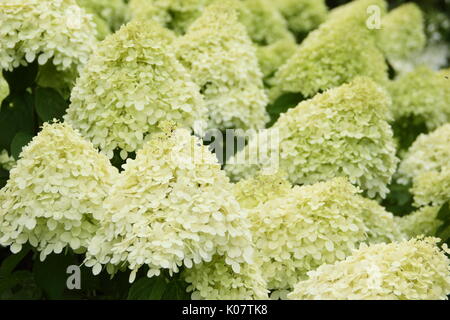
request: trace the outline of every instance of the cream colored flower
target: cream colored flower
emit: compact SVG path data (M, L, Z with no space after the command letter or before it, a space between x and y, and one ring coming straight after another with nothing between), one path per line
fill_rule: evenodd
M445 255L450 253L446 246L442 251L437 245L440 239L434 238L418 238L407 241L388 244L378 244L369 246L363 245L350 256L343 261L332 264L324 264L316 270L309 273L309 279L298 283L292 293L287 296L291 299L376 300L384 299L395 300L445 300L450 293L450 259Z
M96 42L96 36L95 25L92 20L92 16L88 14L78 6L75 0L10 0L1 7L0 20L0 68L9 71L21 65L26 65L36 60L41 66L49 62L56 66L59 71L73 69L80 69L87 61L91 53L95 50Z
M166 120L178 121L181 127L193 128L196 121L200 123L206 120L206 109L198 88L182 65L175 58L172 43L174 39L172 34L156 24L149 22L135 21L129 23L114 34L106 38L92 56L84 71L78 79L71 95L71 103L65 119L111 159L114 150L121 149L121 156L125 159L128 153L136 151L141 148L147 136L156 131L159 123Z
M0 245L9 246L13 253L19 252L24 244L28 242L39 250L41 260L51 253L61 253L65 247L69 247L79 252L85 250L98 229L100 221L104 219L102 202L108 194L112 183L117 177L118 173L116 169L112 167L107 158L97 152L90 143L82 139L79 134L66 124L55 123L51 124L46 123L40 133L24 148L16 165L10 172L10 177L5 187L0 190Z
M211 261L214 255L224 256L224 260L235 272L239 272L241 263L250 263L253 252L248 223L232 193L232 187L213 154L185 129L175 129L167 126L162 133L155 133L138 153L135 160L128 160L105 202L106 215L102 222L102 226L91 243L87 256L86 265L92 266L95 274L101 270L101 265L107 264L107 270L111 273L122 266L126 266L132 271L130 281L133 281L137 271L144 265L149 267L148 276L159 275L161 268L177 273L182 265L189 268L196 264Z
M261 168L272 167L271 156L264 158L260 156L261 149L279 155L279 167L287 173L290 181L295 184L310 184L340 176L346 176L353 183L361 187L372 198L378 194L384 197L388 191L387 187L395 171L398 162L392 130L387 121L389 117L390 98L384 90L368 78L357 78L351 83L327 91L301 103L296 107L283 114L269 131L278 130L279 144L272 143L268 145L266 140L260 139L258 135L252 138L246 147L229 160L225 168L233 180L254 176Z
M199 86L207 106L210 118L209 123L210 128L225 128L254 129L263 127L268 120L268 116L265 110L266 105L268 101L264 91L261 72L259 68L255 49L250 40L243 25L238 22L238 15L234 1L227 0L215 3L204 10L202 15L191 25L186 34L177 41L177 56L190 72L195 83Z

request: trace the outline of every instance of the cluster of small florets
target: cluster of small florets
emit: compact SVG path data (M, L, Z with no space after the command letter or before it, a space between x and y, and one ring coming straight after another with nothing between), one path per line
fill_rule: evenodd
M382 24L380 32L377 33L377 42L380 48L388 59L391 64L395 64L399 60L406 60L423 50L426 44L426 38L424 28L424 20L422 12L418 6L412 3L409 3L401 6L393 10L382 19Z
M184 34L188 28L202 13L205 8L216 0L130 0L129 6L130 10L130 19L151 20L158 23L163 26L169 28L179 34Z
M441 207L439 206L426 206L417 210L412 213L402 217L395 217L398 226L402 233L403 233L409 238L417 237L421 235L430 236L434 236L439 228L444 222L438 219L438 214Z
M450 254L450 250L444 245L443 251L438 247L439 239L435 238L419 238L406 241L387 244L378 244L369 246L363 245L349 257L342 261L331 264L322 265L316 270L309 273L309 279L298 283L294 291L287 296L291 299L314 299L369 300L376 299L417 300L446 299L450 292L450 261L446 254Z
M177 121L181 127L193 128L197 121L201 127L206 118L206 110L198 88L187 72L174 55L172 46L173 36L170 32L155 24L136 21L128 24L114 34L107 37L91 57L84 71L78 79L71 95L71 104L67 112L66 120L81 132L83 136L90 140L111 159L115 149L120 148L122 158L126 159L128 153L138 150L148 135L158 130L158 124L164 120Z
M213 154L186 130L167 127L163 133L155 133L142 149L138 151L135 160L129 159L124 166L124 170L116 180L104 204L106 212L100 230L90 244L86 262L86 266L93 266L94 273L100 272L102 264L108 264L108 272L114 272L115 268L125 265L132 271L129 281L133 281L139 268L144 265L149 266L148 277L158 275L161 269L167 269L171 272L178 272L182 265L190 268L195 264L211 261L214 255L220 255L235 273L239 273L241 264L251 262L253 251L248 223L232 193L232 186Z
M337 176L348 176L351 182L360 186L372 198L378 194L384 197L388 191L387 186L390 182L398 162L392 130L388 123L390 100L386 92L368 78L358 78L353 82L317 95L310 100L304 101L294 108L281 115L270 131L278 130L279 145L272 141L271 146L261 146L266 141L255 136L245 148L230 159L226 168L231 177L236 180L254 175L261 168L273 165L270 161L253 164L246 158L258 159L262 158L251 153L260 153L260 149L270 152L279 152L279 167L288 174L290 182L297 184L309 184L330 179Z
M272 77L276 70L288 60L295 52L297 48L297 44L293 39L289 38L285 38L266 46L261 46L257 48L257 55L259 62L260 68L264 75L265 79Z
M359 195L359 190L353 186L344 178L337 178L329 181L301 187L296 186L291 189L290 184L280 176L263 176L254 179L244 180L236 185L235 194L243 210L248 211L253 240L256 252L255 262L261 270L262 275L270 290L289 290L300 280L304 278L307 272L316 268L322 264L344 259L356 247L363 242L389 242L403 238L397 227L393 215L387 212L374 201L366 199Z
M432 205L440 205L450 200L450 124L446 124L427 135L420 135L407 152L399 167L399 182L406 184L412 180L413 186L411 190L414 196L415 203L419 206Z
M112 32L114 31L120 28L120 27L125 21L125 17L127 14L127 10L128 8L124 1L125 0L76 0L80 7L85 8L89 13L97 15L99 18L103 19Z
M228 0L223 3L215 3L204 10L203 14L191 25L187 33L177 43L177 54L181 62L186 66L195 82L199 87L206 103L210 117L209 124L211 128L228 128L253 129L263 127L268 120L265 108L268 100L265 94L262 79L262 74L259 68L256 54L256 50L248 36L243 25L239 23L237 10Z
M41 132L23 150L17 163L10 172L10 177L6 186L0 190L0 245L9 246L13 253L19 252L24 244L28 242L39 250L41 261L52 252L61 253L65 247L69 247L76 251L85 250L99 226L99 222L103 217L103 201L109 193L109 189L118 172L109 162L107 158L97 152L90 143L82 139L80 135L65 123L45 124Z
M327 15L327 7L324 0L278 0L273 2L275 5L286 19L290 30L297 34L304 34L318 27L325 19Z
M423 122L430 131L450 121L450 91L449 80L445 76L445 71L438 72L430 69L424 66L420 66L413 71L402 75L389 84L388 88L393 100L392 111L395 119L400 121L403 119L411 117L417 122Z
M90 15L78 6L75 0L30 0L26 1L18 0L10 0L7 4L3 5L0 17L0 67L5 70L10 70L37 60L40 65L44 65L49 61L55 65L58 70L78 69L86 63L96 44L96 35L95 26Z
M268 299L268 294L267 285L261 273L259 266L255 263L249 264L243 264L239 272L235 272L224 260L221 256L213 258L211 262L205 262L194 266L190 269L186 269L183 274L185 280L190 284L187 290L192 292L192 299L197 300L203 299L214 300L220 299L229 300L253 300Z
M358 76L367 76L380 83L387 83L387 67L383 55L378 49L369 29L364 24L367 19L366 8L374 3L381 9L385 7L384 0L359 0L331 11L329 18L316 30L310 33L287 62L279 68L275 75L273 83L274 87L271 92L271 99L274 100L285 92L297 92L306 97L314 96L318 92L346 83Z

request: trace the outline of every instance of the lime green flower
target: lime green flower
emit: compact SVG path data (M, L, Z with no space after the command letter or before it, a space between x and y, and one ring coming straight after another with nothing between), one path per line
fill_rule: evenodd
M248 224L245 214L240 212L240 208L232 193L232 187L216 158L198 138L191 136L189 131L168 126L163 133L155 133L137 154L135 160L129 159L124 166L124 170L116 180L109 195L105 201L106 216L102 221L102 227L90 244L86 262L86 266L93 266L94 275L101 271L101 264L107 264L107 271L112 273L125 264L132 272L129 280L133 282L137 272L142 266L147 265L149 278L159 274L161 269L178 272L180 266L191 267L202 262L209 262L216 254L224 257L224 261L238 274L241 264L251 262L253 252Z
M382 84L387 83L387 67L384 57L376 46L372 32L364 25L367 18L366 8L372 4L378 4L382 10L385 1L375 0L358 0L334 10L330 13L330 17L316 30L310 33L291 57L276 73L274 79L274 87L271 92L271 100L274 100L284 93L289 92L300 93L304 96L310 97L321 91L349 82L357 76L367 76Z
M257 55L259 62L260 69L263 73L265 78L271 78L276 71L296 52L297 46L295 40L290 38L285 38L287 39L282 39L271 44L270 45L257 47Z
M306 33L316 28L326 19L327 13L327 7L324 0L276 0L274 3L287 20L289 27L293 32L303 34L301 33Z
M450 293L450 259L445 255L450 253L445 245L442 251L437 245L440 240L436 238L418 238L407 241L388 244L379 244L368 246L363 245L349 257L342 261L331 264L322 265L316 270L309 273L309 279L298 283L292 293L287 296L291 299L318 299L347 300L378 300L382 299L397 300L445 300Z
M356 247L363 242L388 242L402 239L403 235L398 230L393 215L387 212L374 201L363 198L358 194L360 190L353 186L344 178L338 178L308 186L293 187L280 175L262 175L256 178L241 181L235 187L235 195L243 209L248 212L253 240L256 251L255 261L261 270L262 276L266 281L269 289L278 291L289 290L300 280L305 278L307 272L316 268L322 264L344 259Z
M84 8L90 13L95 15L99 18L102 19L111 30L112 31L119 29L121 25L125 22L125 18L128 9L126 3L122 0L76 0L80 7Z
M0 190L0 245L9 246L13 253L19 252L24 244L28 242L39 250L41 260L51 253L61 253L66 246L78 251L84 251L99 228L99 222L104 218L102 202L108 194L112 183L117 177L118 173L116 169L112 167L107 158L97 152L92 144L82 139L79 134L66 124L55 123L51 124L46 123L40 133L23 150L17 163L10 172L10 178L5 187Z
M147 136L158 130L158 124L164 120L177 120L182 127L193 128L196 121L206 120L206 110L198 88L185 69L177 60L173 52L173 35L161 27L151 22L134 21L129 23L114 34L105 39L90 59L84 71L78 79L71 95L71 104L65 118L97 147L101 149L109 158L113 158L113 151L117 148L121 149L121 156L125 159L128 153L138 150L143 144Z
M390 92L393 100L393 113L396 120L411 117L417 121L424 122L428 129L432 130L450 121L450 83L449 79L445 77L445 72L436 72L424 66L419 66L412 72L403 74L388 86Z
M436 232L443 222L437 218L440 207L435 207L427 206L421 208L414 212L408 215L401 217L395 217L400 229L410 238L422 235L429 236L434 236Z
M426 44L426 38L424 28L424 18L421 10L415 3L408 3L393 10L382 19L382 28L377 34L377 41L378 45L393 66L395 67L397 61L407 60L424 49Z
M440 205L450 200L450 124L446 124L427 135L420 135L407 152L399 167L399 182L406 184L412 180L413 185L411 192L413 193L415 202L417 206L436 205Z
M90 55L94 51L96 44L96 36L95 25L92 20L92 16L88 14L78 6L75 0L20 0L9 0L7 4L2 5L0 20L0 68L9 71L21 65L26 65L36 60L41 66L50 61L56 66L58 70L80 69L87 61Z
M245 148L229 160L225 168L233 180L253 176L262 168L269 168L275 166L271 159L278 157L279 167L287 173L290 181L295 184L310 184L340 176L348 176L351 182L360 186L372 198L378 194L383 197L388 193L387 187L398 163L392 131L387 121L389 117L390 98L384 90L368 78L357 78L353 82L317 95L312 99L302 102L296 107L283 114L268 132L262 132L253 137ZM268 136L279 136L279 142L262 139L262 133ZM261 150L267 150L268 156L261 155Z
M193 23L186 34L177 43L178 56L181 61L191 73L194 81L199 86L207 106L210 117L209 124L211 128L227 128L234 127L243 129L264 127L268 119L265 109L267 98L264 91L261 73L256 55L256 50L248 36L243 25L238 22L238 15L233 1L226 1L215 3L204 10L203 15Z
M234 272L230 266L225 262L223 257L214 257L211 262L206 262L196 265L189 269L186 269L183 274L185 281L189 283L188 291L192 291L192 299L197 300L203 299L210 300L268 300L268 292L265 281L262 276L259 268L257 264L243 264L239 272Z

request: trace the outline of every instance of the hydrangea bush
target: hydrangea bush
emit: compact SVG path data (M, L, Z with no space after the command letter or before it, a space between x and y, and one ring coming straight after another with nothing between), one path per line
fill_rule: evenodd
M0 10L0 299L220 299L243 300L291 299L447 299L450 295L450 54L450 1L314 0L2 0ZM71 289L68 271L80 269L81 288Z

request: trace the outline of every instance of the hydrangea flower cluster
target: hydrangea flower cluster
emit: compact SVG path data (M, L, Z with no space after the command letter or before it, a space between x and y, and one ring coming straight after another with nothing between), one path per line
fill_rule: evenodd
M408 59L419 53L425 48L426 42L424 19L421 9L415 3L408 3L393 10L383 18L381 30L377 34L377 43L380 48L388 59L391 64L396 68L396 62Z
M434 236L441 225L442 225L443 221L437 219L438 213L440 209L440 206L426 206L419 209L412 213L402 217L395 217L397 223L401 231L405 234L410 238L416 237L422 235L430 236Z
M158 130L158 124L164 120L175 120L183 127L192 128L197 121L200 127L206 120L206 110L198 88L186 70L174 56L172 44L174 37L170 32L151 22L135 21L123 26L120 30L106 38L91 57L83 72L77 80L71 96L71 104L67 112L66 120L81 132L83 136L89 139L111 159L115 149L121 149L121 155L124 160L128 153L138 150L143 144L147 136Z
M131 18L134 19L152 20L163 26L175 31L178 34L184 34L188 28L202 13L205 8L216 0L131 0L129 5Z
M290 30L298 34L303 34L312 30L319 26L326 18L327 14L327 7L324 0L278 0L274 2L287 21Z
M239 272L234 272L230 266L225 262L223 257L217 256L210 261L195 265L190 269L186 269L183 274L185 280L190 284L186 290L192 291L192 299L197 300L201 300L205 299L210 300L266 300L268 299L268 292L266 282L262 276L261 271L257 264L243 264Z
M322 265L316 270L309 273L309 279L299 282L293 292L287 296L291 299L303 299L366 300L377 299L410 300L431 300L446 299L450 292L450 261L446 254L450 254L450 250L446 246L441 250L437 245L440 240L436 238L419 238L406 241L387 244L378 244L369 246L363 245L349 257L342 261L331 264Z
M390 98L384 90L368 78L357 78L351 83L327 91L301 103L296 107L283 114L270 130L278 130L279 146L273 143L269 146L262 145L266 141L255 136L244 149L231 158L225 168L234 180L255 175L259 169L272 166L269 160L255 165L250 162L246 158L261 160L254 154L264 150L271 152L278 152L277 147L279 147L279 167L287 173L291 182L297 184L309 184L330 179L337 176L348 176L351 182L360 186L372 198L378 194L384 197L388 191L387 186L390 182L398 162L392 130L387 121L389 117Z
M90 13L95 15L104 21L111 31L119 29L121 25L125 22L128 8L124 1L125 0L76 0L79 6L86 9Z
M292 39L286 38L277 41L269 45L265 46L261 46L257 48L257 55L259 62L260 69L263 73L265 78L271 78L279 67L285 63L295 52L297 48L296 42Z
M36 60L41 66L50 61L56 66L58 70L79 69L86 63L96 44L96 28L91 16L78 6L75 0L26 0L9 0L7 4L2 6L0 17L0 68L9 71L21 65L26 65Z
M405 184L412 180L413 184L412 191L416 205L421 206L430 205L441 205L450 199L450 124L446 124L427 135L420 135L407 152L399 167L399 182Z
M106 212L100 229L91 243L87 254L86 265L93 266L94 274L100 273L101 265L107 264L107 272L114 273L115 269L125 265L131 270L130 282L134 281L137 270L144 265L148 266L148 276L160 275L160 269L167 269L171 272L178 272L180 266L192 267L192 265L210 261L216 254L224 257L224 261L238 274L241 264L251 262L253 251L248 223L232 193L232 186L212 153L185 129L175 129L164 123L162 133L155 133L137 154L135 160L129 159L124 166L124 170L116 180L104 204Z
M9 246L13 253L19 252L24 244L28 242L39 250L41 260L51 253L61 253L65 246L77 251L86 249L91 239L97 231L100 222L103 218L103 201L108 194L112 183L117 177L118 172L109 162L107 158L97 152L90 143L82 139L79 134L66 124L56 123L50 124L46 123L40 133L24 148L16 165L10 172L10 178L5 187L0 190L0 245Z
M3 150L1 151L0 152L0 169L2 168L5 170L10 170L15 164L15 159L11 156L8 154L7 150Z
M203 14L191 25L187 33L177 43L177 50L180 61L184 64L191 74L195 83L199 86L207 107L210 118L209 123L210 128L229 128L234 127L242 129L257 128L263 128L268 119L265 108L268 99L265 94L262 79L262 74L259 68L255 48L252 44L243 25L238 22L238 14L232 1L226 1L222 3L215 3L204 10Z
M270 0L244 0L240 3L235 3L239 11L239 21L245 26L248 33L253 42L260 45L268 45L282 39L293 39L293 35L289 32L286 20L278 10L275 3Z
M235 194L243 209L248 211L253 240L257 254L255 258L256 264L261 268L262 276L267 281L269 290L289 290L300 280L304 278L307 272L316 268L322 264L344 259L359 243L391 241L402 239L402 235L398 230L393 216L374 201L363 198L357 193L361 192L344 178L338 178L308 186L291 188L287 180L278 175L272 176L263 175L256 178L240 181L235 188Z
M445 71L438 72L430 69L424 66L419 66L412 72L403 74L394 81L389 84L388 88L393 100L393 107L392 109L395 119L400 120L404 118L412 117L416 122L424 122L428 129L432 130L450 121L450 91L449 80L445 76Z
M280 67L275 75L273 83L274 87L271 91L271 100L275 100L284 93L289 92L301 93L304 97L310 97L321 91L338 86L351 80L358 76L367 76L378 82L383 84L387 82L387 67L383 55L377 47L371 31L364 25L367 18L366 8L374 4L384 9L385 5L384 0L357 0L331 11L329 18L316 30L310 33L297 50L285 64Z

